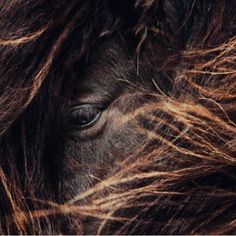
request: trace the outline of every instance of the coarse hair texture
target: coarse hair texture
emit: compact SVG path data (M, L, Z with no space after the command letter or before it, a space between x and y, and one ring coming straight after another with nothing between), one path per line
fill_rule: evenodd
M236 110L236 0L230 0L80 0L36 0L9 0L0 2L0 194L0 234L81 234L85 233L102 234L227 234L236 232L236 150ZM156 92L149 92L152 99L148 102L122 117L121 121L125 123L136 119L140 124L140 116L156 124L150 130L141 124L137 126L137 131L151 141L140 146L133 154L128 156L102 180L84 192L78 194L66 202L60 200L60 189L52 192L52 187L57 181L59 173L55 171L52 175L48 166L59 165L52 157L57 146L57 126L58 102L57 98L69 93L74 81L70 79L72 74L81 72L90 59L91 53L104 39L111 37L116 34L120 35L131 54L138 74L140 66L158 68L161 77L169 81L167 86L156 85Z

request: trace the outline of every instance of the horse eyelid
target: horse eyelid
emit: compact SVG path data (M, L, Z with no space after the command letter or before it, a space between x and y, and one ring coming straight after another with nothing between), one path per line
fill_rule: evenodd
M103 110L94 104L81 104L73 107L69 113L68 121L72 126L81 130L90 128L91 127L98 121L101 115Z

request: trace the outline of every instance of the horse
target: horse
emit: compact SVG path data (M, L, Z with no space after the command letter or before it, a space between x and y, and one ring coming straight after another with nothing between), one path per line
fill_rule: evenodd
M35 1L9 0L0 2L0 193L0 234L232 234L236 232L235 205L236 176L235 167L236 140L235 109L236 88L235 84L236 18L235 14L236 4L235 0L105 0Z

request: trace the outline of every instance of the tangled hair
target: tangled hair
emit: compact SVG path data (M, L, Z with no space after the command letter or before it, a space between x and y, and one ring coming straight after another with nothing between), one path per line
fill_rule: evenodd
M57 0L53 1L43 0L9 0L0 2L0 201L0 233L5 234L178 234L228 234L236 232L236 206L234 202L236 195L236 126L235 122L236 116L236 0L230 0L83 0ZM69 98L77 78L83 77L84 68L90 67L94 50L104 41L115 37L119 38L125 46L133 63L137 76L142 77L143 68L155 70L155 80L150 75L150 82L154 84L156 89L145 93L148 98L146 102L136 107L121 117L120 122L124 124L136 120L135 131L143 137L143 141L135 151L120 160L100 179L83 191L64 199L60 184L64 134L59 116L62 102ZM145 121L151 121L148 126Z

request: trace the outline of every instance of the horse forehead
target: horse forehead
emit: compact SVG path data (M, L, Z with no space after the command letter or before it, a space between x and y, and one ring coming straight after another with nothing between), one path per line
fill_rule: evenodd
M78 79L77 84L77 89L80 94L86 91L92 94L94 92L111 93L115 93L119 88L124 81L129 81L131 77L128 75L132 74L135 75L135 69L132 60L128 58L128 56L125 50L125 47L118 43L117 40L112 39L104 43L101 43L98 47L94 49L93 54L92 52L90 63L84 68L84 72L82 77Z

